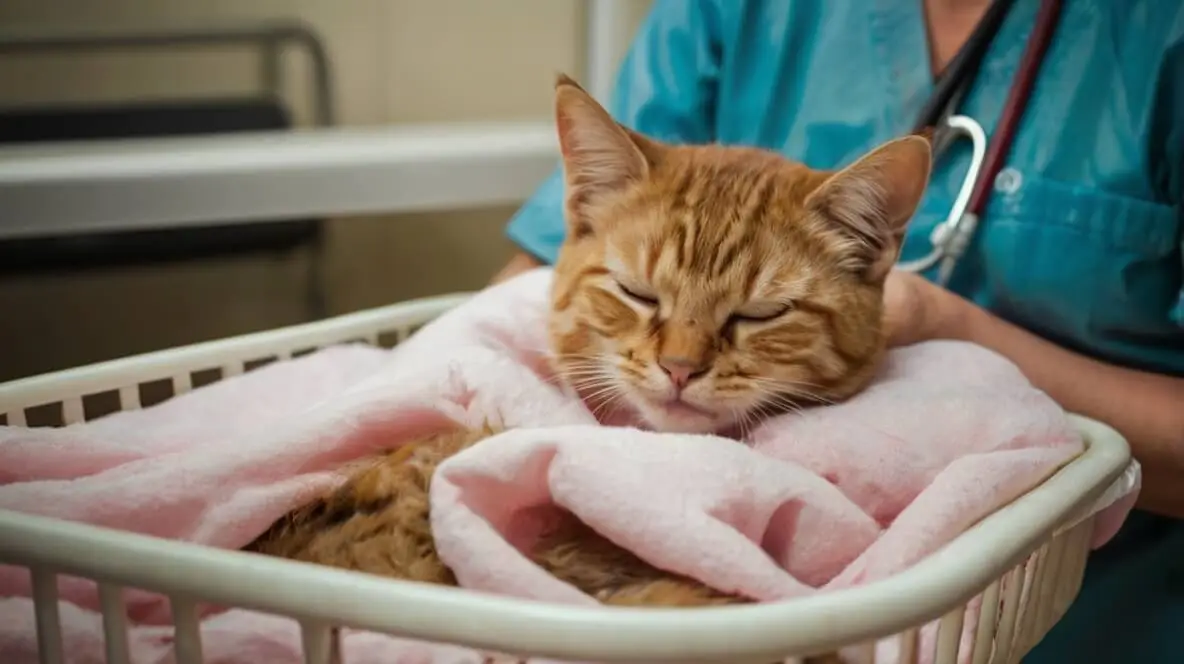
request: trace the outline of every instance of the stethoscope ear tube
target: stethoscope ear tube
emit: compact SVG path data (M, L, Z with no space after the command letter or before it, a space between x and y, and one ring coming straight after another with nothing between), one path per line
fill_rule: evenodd
M1037 75L1060 18L1062 0L1044 0L1040 8L992 139L989 144L981 124L966 115L946 115L946 119L937 125L934 134L935 160L959 133L970 138L973 146L972 161L955 201L945 221L937 226L931 236L932 251L925 258L898 264L899 269L915 272L925 271L940 263L937 282L944 285L948 282L957 263L966 250L983 214L997 175L1009 152ZM944 105L936 108L950 109L949 103L956 103L969 87L971 81L968 72L949 72L962 76L961 81L951 79L952 90ZM1006 0L997 0L987 11L992 12L1004 5ZM967 51L969 42L958 55Z
M1034 26L1028 40L984 160L982 176L971 197L968 210L977 215L983 215L995 179L1010 151L1046 53L1059 21L1063 0L1043 0L1036 17Z
M1015 0L995 0L988 8L970 36L946 67L936 82L934 91L920 112L911 133L919 134L929 129L938 129L942 123L942 118L953 114L965 93L970 88L988 49Z

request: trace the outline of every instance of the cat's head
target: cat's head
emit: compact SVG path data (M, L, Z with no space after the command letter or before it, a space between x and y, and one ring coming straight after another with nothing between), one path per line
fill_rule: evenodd
M766 151L736 147L667 145L622 127L574 81L562 76L556 87L556 117L565 175L567 236L555 266L550 333L557 371L590 399L630 406L654 428L666 431L701 432L725 430L802 402L842 400L860 389L872 376L885 347L881 327L883 283L896 259L904 230L921 198L930 174L931 148L923 137L908 137L888 142L839 172L817 171Z

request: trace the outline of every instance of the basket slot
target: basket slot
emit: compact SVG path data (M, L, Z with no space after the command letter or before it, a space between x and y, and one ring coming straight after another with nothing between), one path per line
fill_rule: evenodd
M860 644L843 650L842 655L844 664L876 664L876 641Z
M246 372L250 372L276 362L279 360L278 356L274 354L250 360L243 363L244 371Z
M1057 614L1063 616L1076 597L1079 591L1089 553L1093 532L1092 519L1077 525L1067 536L1071 541L1061 577L1056 598Z
M1066 543L1051 602L1053 607L1053 624L1064 616L1077 596L1084 573L1086 561L1090 551L1093 532L1092 519L1077 525L1072 529L1062 535Z
M405 333L399 329L387 329L385 328L377 333L377 346L384 348L391 348L397 346L405 340Z
M129 664L130 658L125 605L123 595L123 590L120 586L99 582L98 586L103 623L105 649L106 655L106 664Z
M138 396L137 398L140 408L148 408L172 399L175 395L172 377L166 376L162 378L137 381L139 383L134 388Z
M31 569L35 618L36 622L39 660L40 664L62 664L64 660L61 625L58 606L57 574L52 570L44 568Z
M201 638L196 603L187 599L178 597L170 597L170 603L175 630L174 650L178 664L201 664L203 660Z
M50 427L55 428L65 426L65 407L62 400L53 400L24 408L19 426L33 428Z
M305 664L335 664L340 661L338 638L338 631L327 624L313 621L301 621L301 633Z
M971 660L972 664L988 664L992 653L992 647L999 616L1000 581L996 580L984 591L979 609L979 614Z
M1014 633L1019 613L1022 589L1024 584L1023 576L1025 567L1021 564L1007 574L1004 580L1004 597L995 646L994 656L991 660L992 664L1000 664L1010 661Z
M1048 546L1048 554L1045 568L1042 575L1037 598L1037 610L1034 614L1035 622L1032 628L1034 633L1029 635L1029 643L1033 645L1038 641L1051 626L1055 618L1055 605L1054 600L1059 582L1060 575L1067 549L1068 538L1063 533L1054 537Z
M190 372L191 382L191 388L195 389L218 382L226 377L223 372L223 369L219 367L210 368L192 371Z
M1027 644L1031 642L1034 624L1038 617L1038 613L1041 588L1046 571L1049 549L1046 544L1036 551L1028 560L1020 606L1020 610L1016 635L1012 647L1013 658L1017 659L1027 648Z
M128 389L139 392L134 384L129 388L115 388L103 391L89 392L82 397L85 417L85 421L89 422L111 414L119 412L128 408L123 405L121 391ZM138 393L135 401L139 402ZM133 402L132 408L136 407Z
M899 636L899 664L916 664L918 657L919 631L916 627L901 633Z
M940 620L935 650L935 664L957 664L965 613L965 606L959 606L948 613Z

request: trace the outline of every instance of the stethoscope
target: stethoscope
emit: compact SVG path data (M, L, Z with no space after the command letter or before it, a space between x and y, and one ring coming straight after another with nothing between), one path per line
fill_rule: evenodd
M914 134L931 131L935 159L940 158L955 140L966 138L971 142L972 150L969 168L946 219L935 227L930 237L932 249L924 258L898 263L897 268L911 272L923 272L938 264L937 283L944 285L948 283L957 264L967 249L983 215L996 179L1010 150L1033 85L1061 14L1061 0L1043 0L993 136L989 141L982 125L972 117L955 113L973 83L987 49L993 40L1014 0L995 0L987 10L973 33L951 62L936 84L934 93L923 108L914 128Z

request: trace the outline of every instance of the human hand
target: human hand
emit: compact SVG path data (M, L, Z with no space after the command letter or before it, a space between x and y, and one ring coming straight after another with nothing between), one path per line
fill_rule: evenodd
M966 306L966 301L943 288L913 273L893 270L886 279L884 290L884 304L883 323L886 342L889 347L905 346L932 339L956 337L957 321L963 317L960 309Z

